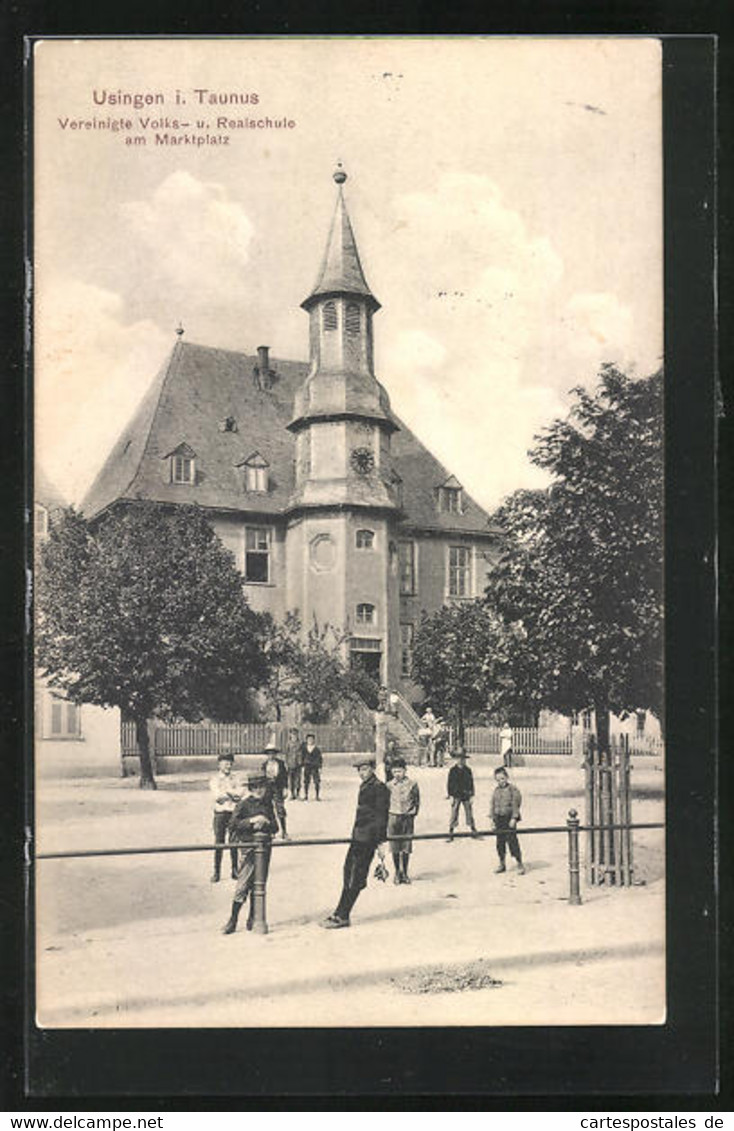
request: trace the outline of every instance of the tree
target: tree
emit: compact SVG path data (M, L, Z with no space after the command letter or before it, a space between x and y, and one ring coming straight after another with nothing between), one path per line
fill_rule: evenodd
M65 512L42 549L38 583L36 640L38 664L51 685L75 702L117 707L133 718L140 755L141 788L156 788L150 756L147 722L149 718L232 721L242 717L244 704L267 675L263 647L264 618L249 609L232 555L220 543L202 512L196 507L165 508L141 501L90 523L72 509Z
M502 705L517 698L513 682L511 658L516 648L523 643L522 626L507 625L481 601L469 601L444 607L431 614L423 613L416 637L413 652L413 674L442 713L448 716L457 729L459 740L463 741L465 721L471 713Z
M349 635L328 624L321 626L315 619L304 637L300 616L290 611L283 622L276 622L269 618L265 647L269 663L269 669L265 690L279 721L285 704L297 702L302 704L306 721L317 723L327 718L341 700L352 691L351 677L342 657L343 647Z
M525 632L527 646L518 653L519 678L545 706L567 713L594 706L600 747L609 748L609 712L622 713L644 708L662 714L663 530L662 372L634 381L612 366L604 366L595 393L574 389L575 402L567 419L554 421L538 438L529 458L553 477L548 491L518 491L501 506L493 520L504 530L503 553L485 595L488 608Z

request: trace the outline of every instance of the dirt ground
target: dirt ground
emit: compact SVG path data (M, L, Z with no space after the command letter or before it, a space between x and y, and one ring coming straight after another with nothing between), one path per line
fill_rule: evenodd
M230 937L220 933L231 906L232 880L212 884L208 851L35 862L37 924L37 1020L42 1027L179 1027L608 1024L660 1024L665 1018L663 829L635 832L635 885L626 889L582 887L583 905L569 906L566 833L522 836L527 875L495 875L494 839L416 842L413 855L411 887L371 881L357 903L349 930L323 931L317 924L336 905L344 846L276 847L268 887L269 934L257 937L240 928ZM140 792L134 779L38 780L35 851L211 843L211 815L206 773L161 776L157 792ZM289 830L294 838L349 836L359 781L346 756L327 763L321 803L289 802ZM523 792L523 826L563 825L571 806L582 812L583 775L579 767L538 766L514 769L513 779ZM423 768L411 772L421 786L422 804L415 832L439 832L447 827L446 770ZM634 768L634 821L664 821L663 775L658 766L641 764ZM493 762L480 756L472 761L477 788L475 811L480 828L487 828Z

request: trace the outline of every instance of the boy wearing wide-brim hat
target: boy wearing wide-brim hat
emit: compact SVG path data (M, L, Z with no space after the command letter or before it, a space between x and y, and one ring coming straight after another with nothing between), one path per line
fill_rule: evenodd
M353 765L357 770L361 780L351 841L344 863L342 892L335 911L322 922L321 926L327 929L350 927L350 914L361 890L366 886L371 863L376 850L382 863L384 859L384 843L386 839L390 795L387 786L376 777L375 770L375 758L363 755L353 759Z
M235 808L230 825L230 837L237 841L251 841L253 833L266 833L267 841L264 847L264 880L267 881L271 852L271 840L277 824L266 778L260 774L250 776L247 781L248 795L239 802ZM246 929L252 930L254 910L252 900L255 871L255 847L253 842L240 850L240 861L230 917L223 929L223 934L232 934L236 929L238 918L244 903L250 898L250 907Z
M235 779L233 773L234 755L228 750L223 750L218 755L218 773L211 777L209 784L210 791L213 796L213 831L215 844L224 844L228 838L228 832L233 812L242 794L241 783ZM221 865L224 849L216 848L214 859L214 869L211 879L212 884L220 881L221 875ZM237 850L231 849L231 874L234 879L237 873Z
M266 756L262 764L262 773L265 778L273 805L282 839L290 839L287 832L287 814L285 804L285 794L288 784L288 770L279 747L275 740L271 739L267 744L264 751Z
M448 842L453 841L453 836L458 820L460 806L464 808L465 819L473 834L478 834L473 814L472 800L474 796L474 781L472 771L466 764L468 756L463 746L458 746L451 756L456 760L454 764L449 771L447 782L447 795L451 802L450 820Z
M412 841L410 837L414 830L414 822L420 808L420 794L418 784L407 777L405 758L397 755L392 762L392 775L388 785L390 796L387 832L389 837L406 837L400 840L390 839L391 849L395 869L394 884L409 884L408 866L412 849Z

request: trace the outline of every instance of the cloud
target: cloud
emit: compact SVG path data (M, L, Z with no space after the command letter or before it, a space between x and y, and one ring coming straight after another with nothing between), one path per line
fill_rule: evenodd
M405 301L389 322L382 349L386 375L395 405L483 506L494 507L505 494L519 486L536 486L545 479L529 465L524 455L536 431L564 407L555 390L542 378L528 372L524 362L538 328L562 293L563 257L544 235L531 232L523 216L504 201L498 186L487 177L452 172L441 177L432 193L405 194L395 201L395 239L391 246L394 269L404 273L397 288Z
M527 219L503 197L499 187L488 177L454 172L440 177L433 192L403 194L394 201L395 223L389 246L393 292L401 296L400 308L386 313L384 340L378 343L386 380L397 411L404 416L483 505L493 508L504 495L520 486L539 486L546 479L525 457L537 432L568 409L567 391L578 384L593 385L601 363L612 360L643 371L660 350L656 341L650 349L649 325L612 291L570 291L562 253L544 233L533 231Z
M217 183L200 181L187 172L179 170L166 177L157 187L149 199L120 204L120 214L137 256L153 278L186 295L195 287L203 293L213 290L218 296L232 288L241 289L245 278L244 271L250 257L254 228L242 205L230 199L225 188Z
M40 280L35 315L35 443L51 480L69 501L79 502L122 428L135 409L172 344L172 338L150 320L129 321L123 301L118 294L68 277L56 276Z

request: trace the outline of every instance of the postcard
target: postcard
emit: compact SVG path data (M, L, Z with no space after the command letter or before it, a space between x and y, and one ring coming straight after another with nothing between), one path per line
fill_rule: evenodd
M257 1028L662 1025L666 1020L665 716L662 692L662 47L654 38L232 38L38 39L33 45L33 287L37 663L35 770L35 1021L41 1029Z

